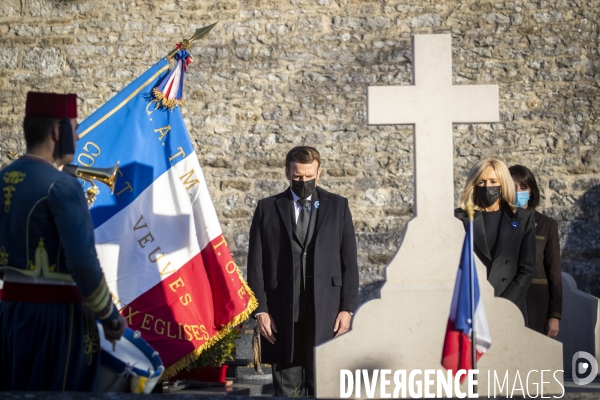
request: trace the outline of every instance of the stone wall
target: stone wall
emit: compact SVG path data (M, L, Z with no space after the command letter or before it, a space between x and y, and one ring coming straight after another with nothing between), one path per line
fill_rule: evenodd
M366 127L366 86L411 84L410 35L417 33L452 33L455 84L497 83L500 87L501 122L493 125L456 125L454 130L456 191L460 191L469 167L482 157L495 156L510 164L521 163L530 167L538 177L543 196L541 210L560 221L564 269L574 275L582 289L600 296L600 224L599 79L599 40L600 0L561 0L539 1L375 0L166 0L160 1L70 0L1 0L0 13L0 147L24 152L21 130L25 94L29 89L79 93L81 118L87 116L197 28L218 21L217 27L191 50L195 58L186 78L186 105L183 111L228 241L239 266L245 268L249 225L257 200L285 189L284 156L293 145L316 145L323 155L322 186L349 198L357 232L363 299L374 297L383 279L383 270L401 242L403 228L413 214L412 130L408 127ZM452 269L459 260L449 260Z

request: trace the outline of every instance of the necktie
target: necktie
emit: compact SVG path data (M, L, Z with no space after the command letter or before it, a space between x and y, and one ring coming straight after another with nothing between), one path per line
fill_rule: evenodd
M299 215L296 229L297 235L300 240L303 245L304 243L308 229L310 217L310 214L308 209L308 205L311 201L307 199L300 199L298 201L302 207Z

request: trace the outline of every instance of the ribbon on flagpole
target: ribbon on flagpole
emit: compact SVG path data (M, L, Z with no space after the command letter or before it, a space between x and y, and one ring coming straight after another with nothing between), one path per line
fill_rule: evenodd
M183 103L183 97L184 77L187 70L187 66L193 62L193 58L188 51L183 49L180 43L176 45L180 49L175 56L176 65L162 80L157 87L152 89L152 94L157 103L157 107L161 106L171 110Z

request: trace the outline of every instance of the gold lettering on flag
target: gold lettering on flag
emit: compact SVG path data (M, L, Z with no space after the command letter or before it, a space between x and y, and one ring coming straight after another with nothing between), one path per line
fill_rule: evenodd
M140 328L158 334L156 335L165 336L169 338L188 341L207 341L210 337L205 324L186 324L181 322L171 321L167 319L161 319L150 313L145 313L135 318L141 320ZM121 312L129 325L134 325L133 317L142 313L139 311L135 311L130 307L125 307ZM175 325L178 327L172 329L170 325ZM127 316L122 312L128 311Z
M231 274L235 272L236 272L236 265L233 261L229 261L226 265L225 268L228 273Z
M96 144L92 142L87 142L83 147L84 152L80 153L77 159L80 164L87 167L91 167L94 163L96 158L100 155L101 151L100 147ZM92 152L89 148L90 144L94 149L95 147L96 152ZM82 160L85 158L87 161Z
M130 307L125 306L121 312L121 313L126 320L128 325L133 325L133 316L140 313L139 311L135 311ZM126 315L122 312L126 310L124 309L128 309L128 315Z
M178 278L174 283L169 284L169 288L174 292L176 292L178 288L184 287L186 285L185 284L182 278ZM192 298L190 294L189 293L185 293L185 294L179 297L180 302L185 306L192 302Z
M185 186L191 198L192 194L190 191L191 188L200 183L200 182L196 177L194 170L192 169L183 175L179 177ZM191 179L194 178L193 180Z
M144 228L149 230L140 238L138 238L138 243L142 249L146 248L148 243L151 243L155 241L155 239L153 235L150 231L147 223L142 214L136 223L133 228L134 232ZM150 262L156 263L164 257L165 257L165 253L161 252L161 247L157 246L147 256ZM165 276L177 271L173 268L169 269L171 262L167 260L164 267L159 266L160 270L159 272L160 276Z
M152 99L154 100L150 101L146 107L146 111L148 116L158 108L159 106L156 99ZM157 103L154 109L150 111L148 109L153 103Z
M178 278L177 280L169 285L170 289L174 292L178 291L177 290L177 288L185 286L185 284L182 279L183 278Z
M157 334L162 335L164 334L164 331L165 321L160 319L156 319L154 326L154 330ZM157 326L159 322L162 322L162 327L160 331L158 330Z
M127 181L126 183L125 181L126 187L122 189L118 192L117 191L117 196L120 196L125 190L129 189L131 193L133 190L133 189L130 183Z
M170 338L177 338L177 336L176 335L172 336L170 335L171 325L171 321L167 321L167 332L166 336ZM181 337L180 338L181 340Z
M227 244L225 239L224 236L221 236L221 241L212 247L216 251L221 245L225 245L227 248ZM216 253L218 254L216 255L221 256L221 253L219 252Z
M169 269L168 271L168 267L172 266L170 260L165 266L159 273L161 277L163 276L170 275L170 274L175 272L177 270L173 269Z
M147 318L149 317L150 319L154 319L154 316L151 315L147 313L145 313L144 316L141 326L142 329L150 330L151 329L149 325L147 328L146 324L151 322L152 321Z
M138 244L139 243L141 248L145 248L146 247L145 244L154 241L154 237L152 235L150 231L149 233L145 235L145 236L138 240Z
M164 137L168 134L171 129L170 125L167 125L167 126L160 128L154 129L155 134L156 133L160 133L160 135L158 138L159 141L162 141ZM164 146L164 143L163 144Z
M190 303L192 302L191 294L187 293L183 296L182 296L179 298L181 302L184 306L186 306Z
M132 191L133 193L133 188L128 180L125 183L125 188L124 188L117 192L117 196L120 196L125 190L129 189L131 193ZM122 178L124 175L122 171L118 167L117 172L118 172L120 177ZM119 181L118 179L117 181Z
M152 256L159 251L161 251L161 250L160 246L158 246L148 255L148 259L153 263L155 263L159 260L163 258L165 255L166 254L162 253L154 258Z
M140 217L137 222L135 226L133 228L134 231L138 230L142 228L146 228L148 227L146 223L144 225L140 226L139 225L140 222L144 219L143 215L140 215Z
M178 147L179 152L175 154L171 157L169 159L170 162L174 162L172 161L179 156L184 157L185 157L185 153L182 147Z

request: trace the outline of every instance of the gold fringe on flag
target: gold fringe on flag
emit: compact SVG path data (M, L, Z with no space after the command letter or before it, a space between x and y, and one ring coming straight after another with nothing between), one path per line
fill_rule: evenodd
M236 316L218 332L205 343L167 368L164 373L165 377L170 378L176 375L180 371L196 360L200 354L221 339L233 328L240 324L247 319L258 306L258 302L253 292L243 278L237 265L235 265L240 280L246 292L249 296L249 301L245 310Z
M153 97L156 101L156 109L163 107L168 109L171 111L177 106L185 105L185 100L170 99L166 98L162 92L156 88L152 88L152 93Z

